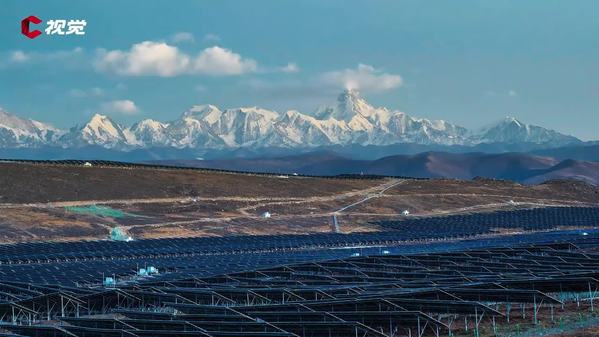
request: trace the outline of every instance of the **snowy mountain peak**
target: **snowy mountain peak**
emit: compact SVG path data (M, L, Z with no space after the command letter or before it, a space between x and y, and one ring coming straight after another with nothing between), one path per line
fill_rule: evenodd
M214 120L220 117L221 113L222 113L220 109L213 105L208 104L204 105L197 105L193 106L188 110L183 113L182 118L191 118L200 120L203 119L207 119Z
M90 120L82 129L82 133L88 135L92 137L98 137L104 139L118 137L121 132L122 132L122 128L108 117L108 116L96 113Z
M538 144L555 143L561 145L575 143L581 141L572 136L562 134L555 131L538 126L524 123L513 117L508 116L496 123L482 128L478 133L473 136L474 142L491 143L534 143Z
M158 130L163 129L168 126L168 124L157 121L153 119L144 119L137 123L132 126L132 129L142 128L147 129L154 130Z
M97 113L95 113L87 124L87 125L94 126L100 126L106 124L113 124L112 120L108 117L108 116Z
M9 128L16 130L20 130L24 131L35 132L39 130L58 130L51 126L34 120L26 119L21 118L9 113L0 107L0 127Z
M222 110L213 105L197 105L184 112L181 117L167 123L149 119L139 121L128 128L121 126L105 115L95 114L84 126L72 128L66 133L39 122L18 118L0 109L0 148L49 146L78 147L93 145L124 150L155 147L186 148L201 150L247 148L257 149L273 147L304 148L308 147L362 145L389 145L403 143L430 145L454 145L469 146L485 143L529 143L555 147L581 142L574 137L561 134L555 131L524 123L513 117L508 117L476 132L471 132L460 126L444 121L413 117L400 111L374 107L364 100L356 90L346 90L340 94L332 106L319 109L314 115L307 115L295 110L280 114L274 111L257 107L245 107Z
M316 112L315 117L323 120L328 119L332 119L349 122L356 116L368 117L374 114L377 109L374 108L362 98L357 90L353 89L346 89L337 97L337 105L333 107L322 107Z
M47 124L32 120L20 118L7 112L2 108L0 108L0 147L36 147L53 142L63 133L61 131Z
M161 146L165 145L168 141L168 137L166 135L166 131L169 125L169 124L160 122L152 119L145 119L133 125L130 129L126 130L132 135L135 140L135 142L141 145L157 145Z
M97 113L92 116L92 118L86 124L78 128L72 128L69 133L65 134L61 139L64 145L72 146L93 145L98 145L109 148L121 147L125 147L131 144L136 144L134 137L125 129L107 116Z
M355 89L346 89L338 95L337 100L339 108L350 110L354 110L360 100L364 101L361 99L359 91Z
M241 107L239 108L229 109L225 110L226 112L231 113L255 114L258 115L268 117L277 117L278 113L274 111L269 110L257 107Z
M503 120L496 124L503 124L507 125L512 124L518 127L526 126L524 125L526 124L520 121L515 117L510 116L506 116Z
M338 96L338 101L337 110L340 115L342 115L338 117L345 117L343 118L335 118L338 119L342 119L347 120L346 118L352 119L354 115L360 115L366 117L371 116L375 110L375 109L362 98L357 90L353 89L346 90Z

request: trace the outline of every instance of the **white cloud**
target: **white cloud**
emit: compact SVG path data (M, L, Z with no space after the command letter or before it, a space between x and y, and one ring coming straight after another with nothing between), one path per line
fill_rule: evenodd
M11 53L10 60L13 62L20 63L28 61L31 57L31 56L20 50L16 50Z
M177 32L171 36L170 40L174 43L190 42L194 42L196 40L195 39L194 35L188 32Z
M80 64L84 59L84 51L81 47L77 47L70 50L59 50L40 52L27 52L20 50L15 50L4 53L5 52L0 53L0 66L5 66L17 64L43 64L49 62L62 62L68 67L72 67Z
M102 104L102 110L108 112L121 113L127 115L132 115L138 113L140 110L133 101L127 99L123 100L117 100L106 102Z
M92 87L94 88L84 89L72 89L69 91L69 95L73 97L81 98L86 97L95 97L104 95L104 91L102 88L96 87Z
M144 75L154 75L164 77L169 77L178 75L186 71L190 62L189 56L181 52L177 47L171 46L163 42L144 41L133 45L129 51L125 51L117 50L107 51L103 49L98 50L97 56L94 65L97 70L105 72L112 72L121 75L141 76Z
M517 96L518 95L516 91L512 90L509 90L508 92L508 96L513 97Z
M96 70L126 76L138 76L151 75L165 77L170 77L185 74L202 74L218 76L225 75L239 75L257 71L257 62L251 59L244 58L240 55L230 50L216 46L204 49L196 57L192 57L176 47L163 42L145 41L134 45L128 51L116 50L109 51L102 49L98 50L94 64Z
M38 60L53 61L71 62L75 62L83 59L84 53L84 49L80 47L78 47L68 50L61 50L53 51L42 53L30 53L29 55L34 58Z
M208 34L206 34L203 39L205 43L206 42L219 42L221 39L218 35L210 33Z
M192 71L200 74L217 75L238 75L251 72L255 72L257 69L257 62L251 59L245 59L230 50L216 46L214 46L203 50L195 59L193 64Z
M357 89L365 91L379 92L393 89L403 84L402 78L399 75L395 74L384 73L369 65L363 64L359 64L357 69L347 69L335 71L331 71L323 74L320 79L323 83L329 85L347 89Z
M294 73L298 73L300 70L299 66L296 63L290 62L283 66L260 66L254 71L257 73L263 74L278 73L284 73L289 74Z
M289 63L285 66L280 68L280 72L281 71L285 73L296 73L300 70L296 63Z

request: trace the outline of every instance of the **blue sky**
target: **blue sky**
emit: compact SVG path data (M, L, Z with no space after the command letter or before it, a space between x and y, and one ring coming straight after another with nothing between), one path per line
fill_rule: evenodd
M255 105L280 111L290 109L311 112L321 105L334 102L338 92L348 85L357 87L372 104L401 110L414 116L443 119L469 127L478 127L508 115L586 139L599 139L599 21L595 18L599 8L598 1L511 0L497 1L321 1L126 1L36 1L4 0L0 9L0 107L17 115L50 122L62 128L85 122L93 112L102 112L125 124L144 118L172 121L193 104L212 103L224 108ZM41 36L31 41L20 34L20 19L33 14L45 21L52 19L85 19L88 23L85 36Z

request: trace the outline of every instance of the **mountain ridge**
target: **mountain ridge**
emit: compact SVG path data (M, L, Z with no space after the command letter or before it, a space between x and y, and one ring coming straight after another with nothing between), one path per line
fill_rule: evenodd
M507 153L491 154L478 152L466 153L426 152L413 155L400 155L388 156L373 160L362 160L344 157L335 153L321 151L299 155L270 158L211 160L169 160L149 161L147 162L157 164L255 172L268 172L278 174L290 174L294 173L320 176L348 174L382 175L387 176L405 176L423 178L473 179L479 177L510 180L527 184L536 184L551 180L578 180L599 186L599 163L567 159L561 160L550 157L523 153Z
M382 107L373 107L354 90L346 90L338 96L337 105L319 108L313 115L293 110L282 113L257 107L246 107L222 109L210 104L194 106L181 114L180 118L166 122L144 119L128 127L116 123L109 117L98 113L82 126L74 127L66 131L53 128L43 123L19 118L0 109L0 146L5 148L50 146L79 148L91 145L95 145L110 149L125 151L143 148L158 147L178 149L226 149L249 148L256 149L274 147L293 148L314 148L330 146L388 146L396 144L409 144L455 146L471 146L500 143L511 144L532 143L554 147L581 144L577 138L538 126L523 123L511 116L491 126L474 131L446 121L414 117L403 112Z

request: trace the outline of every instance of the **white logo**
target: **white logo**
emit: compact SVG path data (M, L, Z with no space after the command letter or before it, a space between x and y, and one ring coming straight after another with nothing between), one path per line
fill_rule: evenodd
M87 24L86 20L73 20L57 19L47 20L47 27L44 32L48 35L85 35L85 28Z

